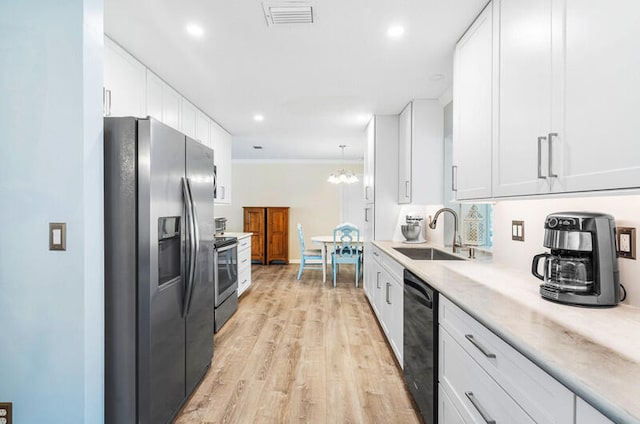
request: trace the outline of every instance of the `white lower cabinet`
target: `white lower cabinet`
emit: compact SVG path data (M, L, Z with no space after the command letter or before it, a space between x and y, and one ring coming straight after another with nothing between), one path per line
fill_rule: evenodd
M438 384L438 424L464 424L465 421L456 407L451 398L442 384Z
M492 332L441 294L439 312L439 424L488 422L505 423L596 424L611 423L611 421Z
M578 396L576 399L576 424L611 424L614 423L594 408Z
M239 238L238 247L237 261L238 265L238 296L242 295L251 285L251 237L245 237L240 239Z
M369 270L367 270L365 278L369 279L368 283L373 293L368 297L380 324L399 364L403 366L403 330L404 320L403 309L404 301L403 266L382 252L376 246L371 246L371 254L372 260L368 261Z

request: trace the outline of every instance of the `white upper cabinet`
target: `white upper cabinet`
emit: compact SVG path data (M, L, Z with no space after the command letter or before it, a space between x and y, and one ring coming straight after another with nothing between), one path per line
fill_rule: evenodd
M480 15L457 44L454 59L453 116L453 186L458 200L485 198L491 197L492 106L493 86L493 6L491 2Z
M231 204L231 181L232 165L231 161L232 157L231 153L232 147L232 136L223 128L214 121L211 121L210 131L212 147L214 151L214 161L216 168L216 194L215 199L216 203L227 204Z
M443 200L443 164L444 156L443 133L444 120L442 107L437 100L412 100L399 115L398 142L398 183L397 196L399 204L441 204Z
M614 0L604 3L594 0L565 0L566 14L565 41L559 45L567 45L564 57L564 73L559 76L559 80L564 83L564 90L559 92L555 100L559 105L556 110L565 112L554 114L555 121L552 129L559 134L553 146L556 151L555 172L560 176L552 181L552 190L557 191L576 191L640 187L640 145L638 138L640 123L638 116L640 93L640 38L639 34L640 8L637 0Z
M112 41L105 36L104 57L104 103L103 108L105 116L129 116L142 117L146 116L145 93L146 67Z
M165 82L147 68L146 75L146 114L153 117L174 128L180 131L180 110L181 96Z
M188 136L195 139L196 137L196 108L194 105L184 98L182 98L181 105L181 131Z
M399 115L398 138L398 203L401 204L411 203L412 163L411 157L412 153L412 103L409 103Z
M640 51L640 37L636 37L640 11L635 0L616 0L605 8L597 0L494 0L492 18L486 9L457 45L454 79L454 162L457 172L457 199L469 199L634 188L640 188L640 143L634 142L640 130L640 122L635 116L640 95L640 55L629 53ZM491 190L486 185L487 171L473 161L485 162L488 150L491 151ZM489 41L489 26L493 26L492 52ZM488 78L490 57L493 57L492 77ZM486 146L489 133L492 139L491 150ZM490 113L491 125L486 124Z
M163 108L163 88L165 84L162 80L153 73L147 69L146 72L146 114L164 123L162 110Z
M548 134L553 132L551 122L552 90L552 63L552 29L552 0L533 1L527 0L501 0L499 4L499 34L496 38L499 43L498 67L499 83L498 109L495 116L498 130L494 140L493 161L493 196L501 196L546 193L550 188L547 176Z
M179 93L169 86L166 83L163 88L163 98L162 102L163 116L163 122L168 125L176 129L180 129L180 116L182 97Z
M211 119L205 114L202 111L198 110L196 112L196 124L195 139L199 141L208 147L212 148L210 133Z
M364 177L363 175L364 198L365 204L373 204L375 199L374 180L375 156L375 122L376 118L374 115L367 126L365 132L364 161Z

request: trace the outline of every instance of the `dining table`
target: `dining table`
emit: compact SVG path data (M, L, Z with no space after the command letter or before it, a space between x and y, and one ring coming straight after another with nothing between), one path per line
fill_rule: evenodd
M323 283L326 281L327 258L329 250L333 248L334 239L333 235L318 235L316 236L312 236L311 239L312 243L316 244L321 245L322 263L323 279ZM357 244L359 248L363 248L364 241L361 237L359 241L353 241L353 244Z

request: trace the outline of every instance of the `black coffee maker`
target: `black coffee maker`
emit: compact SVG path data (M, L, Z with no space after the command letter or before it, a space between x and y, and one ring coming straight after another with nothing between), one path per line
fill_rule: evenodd
M615 220L611 215L585 212L562 212L548 215L545 222L544 246L551 249L551 253L545 253L534 256L532 264L532 274L544 282L540 287L540 293L543 298L561 303L588 306L615 306L620 300L620 291L619 274L615 241ZM544 274L539 274L539 262L544 259Z

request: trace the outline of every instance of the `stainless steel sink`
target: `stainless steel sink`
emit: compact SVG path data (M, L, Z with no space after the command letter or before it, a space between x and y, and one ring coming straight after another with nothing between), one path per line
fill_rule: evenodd
M432 248L408 248L394 247L395 250L410 258L414 260L465 260L462 258L454 255Z

